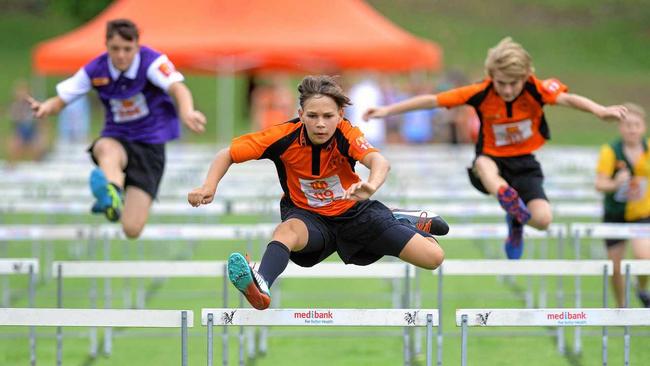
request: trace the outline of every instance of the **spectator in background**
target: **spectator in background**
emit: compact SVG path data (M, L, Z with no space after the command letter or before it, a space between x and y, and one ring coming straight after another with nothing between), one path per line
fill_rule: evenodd
M626 104L627 114L621 121L619 125L620 136L612 142L602 146L597 167L596 189L605 194L604 205L604 222L615 223L650 223L650 188L648 184L650 177L650 139L644 137L646 132L645 111L639 106L632 104ZM605 240L608 258L614 262L614 269L612 281L618 306L624 307L624 281L620 271L620 264L625 255L626 243L624 239L611 238ZM634 257L638 259L650 259L650 238L631 239L632 250ZM645 307L650 307L650 295L647 290L647 276L639 276L638 281L637 295Z
M477 114L471 106L463 105L447 108L441 108L437 109L438 112L435 117L435 125L439 127L439 131L438 135L446 141L455 144L476 142L480 123ZM444 75L441 81L437 84L436 89L437 93L443 92L466 85L470 82L461 71L451 70Z
M272 74L257 82L253 83L254 86L250 96L251 116L254 131L262 130L277 124L282 123L294 117L296 108L296 102L295 97L288 84L288 79L285 75L279 74Z
M351 86L348 93L350 99L354 101L353 104L346 109L346 117L350 122L361 130L367 140L372 144L376 146L382 146L386 140L386 124L384 118L379 118L371 123L363 123L363 113L369 108L378 105L384 104L382 91L376 77L371 74L365 74L360 77L358 81Z
M400 130L404 142L412 144L420 144L432 142L434 135L434 118L443 112L439 107L435 109L423 109L411 111L404 114L402 124ZM409 90L408 96L411 97L423 94L427 94L432 91L426 82L426 78L418 76L410 79Z
M31 160L37 160L41 159L46 151L47 141L46 135L47 133L45 124L41 120L34 118L30 105L27 99L30 94L28 83L22 79L15 82L14 91L14 99L9 108L9 115L12 126L12 133L9 138L8 147L8 161L10 165L14 165L16 161L24 159Z
M89 99L84 95L73 101L65 106L59 115L58 132L58 143L66 144L83 143L87 143L89 134L90 122L90 106Z

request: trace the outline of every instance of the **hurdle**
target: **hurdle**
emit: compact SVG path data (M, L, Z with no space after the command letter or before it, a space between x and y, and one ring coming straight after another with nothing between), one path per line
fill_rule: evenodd
M222 261L56 261L52 263L53 272L57 274L57 304L59 308L63 308L63 278L84 278L91 279L102 278L106 280L113 278L195 278L204 277L215 278L222 277L224 281L223 287L224 304L227 304L227 281L226 262ZM93 326L90 330L90 355L94 358L97 354L97 329ZM103 347L104 354L109 355L112 351L112 333L111 328L106 328ZM104 306L108 310L112 304L110 285L106 283L104 294ZM90 300L91 306L96 307L97 301L97 294L96 285L93 281L90 291ZM62 337L61 328L57 328L57 335Z
M416 267L404 262L380 262L367 266L348 265L338 262L333 263L329 262L323 262L313 267L301 267L291 262L280 276L274 285L272 301L271 306L276 308L281 306L281 284L288 279L309 279L313 278L324 279L386 279L395 281L399 280L403 280L404 290L401 297L401 306L406 308L409 307L410 290L410 281L415 275ZM409 346L411 343L410 335L405 327L403 336L405 340L405 356L410 360L412 357ZM266 328L263 328L260 340L259 350L262 354L267 352L267 335ZM398 291L393 291L393 304L400 302ZM249 356L255 354L254 345L249 348ZM240 358L240 363L244 361Z
M0 261L0 275L11 275L28 274L28 306L32 309L35 305L35 276L39 271L39 263L37 258L2 258ZM30 327L29 332L30 354L30 365L35 366L36 362L36 336L34 327ZM9 308L10 300L11 295L8 281L5 281L3 285L3 306ZM8 278L4 277L2 278L5 280Z
M207 327L207 366L213 366L213 326L284 326L331 327L359 326L372 327L427 327L427 366L431 366L432 359L431 355L433 327L437 325L438 314L436 309L300 309L269 309L262 311L251 309L226 308L202 309L201 324ZM225 366L228 359L223 359Z
M153 328L181 328L181 365L188 366L188 327L194 327L193 312L188 310L112 310L45 308L32 309L20 308L0 308L0 325L7 326L45 326L68 327L130 327ZM57 333L57 345L56 366L62 366L62 338Z
M502 326L561 327L588 326L650 326L650 309L612 309L590 308L554 308L552 309L456 309L456 325L461 327L461 366L467 366L467 349L468 327L475 326L483 327ZM602 364L607 366L607 345L606 336L603 336L602 351Z
M599 239L616 238L627 239L650 238L650 224L632 224L626 223L622 224L614 223L574 223L570 225L570 230L574 238L574 244L576 253L580 252L582 238ZM629 307L629 300L630 274L641 275L650 273L650 267L646 267L643 262L627 261L621 262L621 274L625 275L625 289L626 293L625 298L625 306ZM625 327L625 340L626 360L629 360L629 328ZM603 328L604 335L608 328Z
M611 261L601 260L519 260L515 261L509 260L446 260L440 267L433 272L438 274L438 303L441 304L443 276L510 275L549 276L603 276L603 306L607 305L606 298L608 277L612 274L613 268ZM557 347L559 352L564 354L564 332L562 328L558 328L557 335ZM442 339L442 320L440 319L438 329L438 349L441 349ZM575 296L576 303L580 303L581 292L576 291ZM576 337L580 337L580 333L576 333ZM443 308L438 308L440 314ZM441 355L438 361L441 365ZM580 341L576 341L579 346Z

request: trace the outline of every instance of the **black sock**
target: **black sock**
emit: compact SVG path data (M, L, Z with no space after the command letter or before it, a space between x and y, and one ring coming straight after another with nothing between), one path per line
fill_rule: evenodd
M258 271L267 282L269 288L278 276L284 271L288 264L290 255L290 250L282 243L278 241L271 241L267 246L266 250L263 255Z

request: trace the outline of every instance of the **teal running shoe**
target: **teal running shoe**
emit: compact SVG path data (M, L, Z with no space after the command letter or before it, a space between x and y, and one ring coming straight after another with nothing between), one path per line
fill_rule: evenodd
M238 253L232 253L229 257L227 266L229 279L234 286L244 295L247 300L255 309L262 310L267 309L270 305L271 301L270 292L267 283L264 279L249 263L248 259Z

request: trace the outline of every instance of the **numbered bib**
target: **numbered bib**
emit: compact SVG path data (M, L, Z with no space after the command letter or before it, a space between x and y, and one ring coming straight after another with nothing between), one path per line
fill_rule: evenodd
M532 128L532 120L528 119L512 123L498 124L493 124L492 127L494 133L496 146L501 146L517 144L522 142L529 138L533 135Z
M124 99L110 99L111 110L113 114L113 119L115 123L127 122L143 118L149 114L149 110L147 104L146 99L142 93L139 93L130 98Z
M339 178L337 174L330 177L313 180L301 179L299 178L301 189L307 198L307 202L310 207L323 207L332 203L333 201L341 199L343 197L344 191Z

